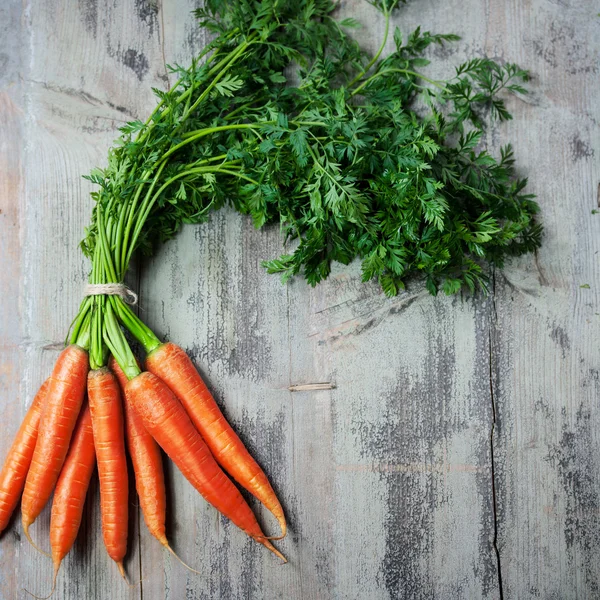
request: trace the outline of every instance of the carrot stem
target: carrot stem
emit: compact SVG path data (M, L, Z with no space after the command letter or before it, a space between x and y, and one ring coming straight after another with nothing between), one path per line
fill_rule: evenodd
M120 367L130 380L141 372L134 355L119 325L113 309L113 303L109 301L106 305L105 322L104 341Z
M132 311L130 307L125 304L121 298L112 296L111 300L116 313L119 319L123 324L142 345L148 354L160 346L162 342L159 339L149 327Z
M72 338L71 343L80 347L85 350L88 350L90 345L90 335L91 313L88 309L81 323L76 330L74 330Z

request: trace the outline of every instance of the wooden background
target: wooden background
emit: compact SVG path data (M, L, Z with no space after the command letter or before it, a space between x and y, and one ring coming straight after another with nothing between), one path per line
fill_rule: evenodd
M291 561L285 566L219 517L169 465L169 535L177 552L205 575L188 573L149 536L134 504L127 572L136 585L128 589L104 551L100 533L97 484L93 484L82 531L59 576L55 598L74 599L396 599L600 598L600 214L591 214L598 206L600 135L600 7L591 0L411 0L394 19L405 33L421 23L427 30L460 33L462 42L438 51L428 74L442 77L464 58L486 55L520 64L532 71L531 93L525 100L509 99L514 121L488 130L491 149L514 140L518 163L540 201L546 233L540 254L519 259L494 274L492 294L487 298L432 298L416 287L394 300L386 299L375 286L360 284L359 267L336 268L330 280L313 290L298 280L285 287L261 269L260 260L278 255L281 243L277 229L256 232L248 221L224 210L206 226L189 227L137 273L143 317L158 333L187 347L233 423L273 480L289 518L291 533L279 546ZM165 63L186 63L206 42L190 13L195 0L23 0L1 0L0 5L0 455L4 456L35 390L49 372L79 302L88 267L76 247L91 212L90 186L80 176L103 162L121 122L147 115L155 103L149 88L168 85ZM0 539L0 597L27 598L24 588L41 595L50 589L51 564L24 540L18 517ZM382 33L383 19L363 0L343 0L340 14L357 16L365 25L358 34L365 45L374 48ZM333 391L288 392L289 385L332 381ZM34 538L48 548L48 509L31 530Z

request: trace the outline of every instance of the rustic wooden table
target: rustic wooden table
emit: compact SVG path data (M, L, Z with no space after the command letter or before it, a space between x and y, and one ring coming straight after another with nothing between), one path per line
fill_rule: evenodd
M433 298L416 288L390 301L374 286L361 284L359 267L336 268L330 280L313 290L298 280L284 287L260 268L261 259L277 255L282 244L277 229L256 232L248 221L224 210L203 227L188 227L138 272L143 316L155 330L187 347L231 419L274 482L289 517L291 533L280 546L291 562L285 567L216 514L169 465L169 533L177 552L206 575L189 574L149 536L135 506L127 570L136 585L128 589L104 551L100 533L97 483L93 485L81 533L59 576L56 598L67 599L352 599L600 598L600 270L600 215L591 214L598 206L600 134L600 18L593 0L420 0L404 6L394 21L406 32L420 24L433 31L457 32L464 41L436 53L430 72L439 77L467 57L486 55L519 63L532 71L531 96L508 101L515 120L488 130L492 150L512 139L520 167L540 200L546 233L540 254L517 260L495 274L489 298ZM76 247L90 214L89 184L79 176L104 161L119 124L148 114L154 103L149 87L165 87L171 80L164 63L187 62L207 40L190 13L195 1L3 0L0 4L0 398L0 455L4 456L34 391L50 370L80 298L88 267ZM18 518L0 540L0 594L3 599L26 598L23 587L38 594L48 592L52 565L24 540ZM345 0L340 11L362 20L361 41L374 47L384 22L365 1ZM289 392L289 385L332 381L332 391ZM31 532L47 548L49 516L47 509Z

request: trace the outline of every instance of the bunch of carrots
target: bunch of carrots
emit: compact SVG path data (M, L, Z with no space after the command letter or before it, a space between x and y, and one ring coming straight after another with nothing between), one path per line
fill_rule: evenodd
M89 357L85 342L81 340L62 351L49 378L42 384L17 434L0 475L0 530L4 530L20 498L23 530L33 545L28 529L39 515L54 491L50 530L51 555L54 566L54 585L62 561L71 548L78 533L89 483L97 464L100 487L103 538L108 553L124 576L123 561L127 548L129 502L126 444L131 457L140 504L149 532L172 553L165 532L166 502L161 447L204 498L250 536L285 561L283 556L269 541L286 536L286 522L282 508L266 476L228 423L187 354L174 343L159 344L146 358L146 370L129 379L113 358L108 366L89 370ZM282 534L275 538L265 536L248 504L224 470L268 508L280 524Z
M397 50L381 61L396 0L370 0L386 17L382 46L371 59L343 29L357 25L353 18L338 22L331 16L338 5L331 0L206 0L196 16L216 36L188 68L174 67L179 79L168 91L154 90L160 101L147 120L128 123L109 154L107 168L93 170L88 179L95 184L93 217L80 247L92 263L87 290L52 373L36 395L0 473L0 531L5 529L20 497L25 536L54 491L50 533L55 585L60 564L75 542L88 486L97 464L100 486L103 537L107 551L122 572L127 546L128 494L126 447L131 457L140 504L149 531L171 552L165 532L165 487L160 447L202 496L248 535L285 561L271 541L286 536L286 517L267 477L231 428L186 352L174 343L161 341L131 308L131 292L124 283L133 256L173 237L184 223L200 223L226 204L251 217L257 227L277 221L288 238L299 240L294 253L266 263L268 270L287 278L302 271L311 285L327 277L333 260L345 264L360 257L365 281L376 276L387 294L397 294L410 274L426 275L428 291L435 294L442 279L447 294L482 281L480 262L531 251L539 244L540 229L533 219L538 207L523 191L525 180L512 181L512 150L503 150L501 162L474 150L482 135L479 108L489 102L503 119L510 116L496 93L504 88L525 93L509 81L527 74L513 65L479 59L463 64L449 82L432 81L415 70L428 62L421 55L428 46L455 40L457 36L415 31L404 44L399 30L393 35ZM266 536L232 478L255 497L274 515L282 532L276 537ZM133 336L146 356L143 371L129 343ZM431 111L425 118L410 108L418 100ZM454 139L469 123L476 129Z

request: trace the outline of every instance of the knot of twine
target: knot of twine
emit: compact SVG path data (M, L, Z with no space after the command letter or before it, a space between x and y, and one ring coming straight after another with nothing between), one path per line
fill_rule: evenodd
M118 295L127 305L136 305L138 301L138 295L129 288L129 287L122 283L107 283L105 284L87 284L84 290L84 296L105 295Z

